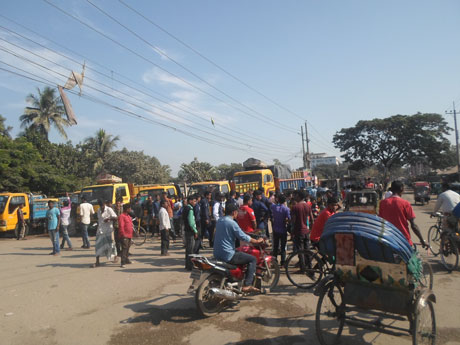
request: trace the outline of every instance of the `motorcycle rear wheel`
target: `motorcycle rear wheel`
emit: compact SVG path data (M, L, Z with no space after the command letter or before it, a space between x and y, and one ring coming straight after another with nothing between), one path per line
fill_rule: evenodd
M205 317L209 317L220 312L224 308L225 304L224 305L225 300L211 295L209 291L212 287L220 288L223 277L217 274L212 274L205 279L200 285L197 290L195 296L195 302L198 309L201 315Z
M277 285L279 281L280 273L280 268L278 262L274 259L273 258L268 266L268 269L264 271L261 282L261 287L266 289L273 290Z

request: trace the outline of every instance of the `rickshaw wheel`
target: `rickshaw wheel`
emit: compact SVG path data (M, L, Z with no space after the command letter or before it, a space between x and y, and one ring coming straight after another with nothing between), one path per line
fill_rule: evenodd
M436 341L436 323L434 310L433 303L429 300L420 300L416 308L414 318L412 331L412 335L413 345L435 345Z
M325 285L319 296L316 312L316 334L321 345L332 345L338 343L343 329L345 318L345 305L343 301L343 292L341 287L334 281L333 281Z

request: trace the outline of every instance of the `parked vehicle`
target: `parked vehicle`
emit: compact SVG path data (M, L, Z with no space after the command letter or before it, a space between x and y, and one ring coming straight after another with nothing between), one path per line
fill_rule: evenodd
M358 212L373 214L376 214L377 205L378 201L378 196L376 192L372 190L364 190L360 191L355 191L346 193L345 206L345 211Z
M430 199L430 194L429 187L428 187L424 185L416 185L414 188L414 200L416 205L419 201L423 206L425 204L423 203L428 203Z
M227 194L230 190L230 185L228 181L207 181L203 182L200 182L192 183L189 189L188 190L187 195L199 194L203 196L206 191L208 191L212 192L213 198L214 200L216 198L214 196L218 193Z
M194 266L190 277L194 280L189 288L188 292L192 294L195 293L195 299L196 305L200 313L204 316L210 316L220 312L223 308L227 306L229 301L235 301L240 299L245 295L242 290L247 265L232 265L225 262L209 259L201 255L191 255ZM254 285L262 290L262 292L268 292L276 287L279 281L280 269L277 262L273 256L269 255L268 244L266 242L256 245L248 245L237 248L237 250L255 256L257 260L256 275L254 281Z
M132 186L132 197L140 195L140 202L143 202L150 196L155 199L156 195L160 195L160 197L163 192L167 192L169 198L173 199L175 203L177 196L181 196L182 194L181 190L179 186L174 184L152 184L150 185L136 185Z

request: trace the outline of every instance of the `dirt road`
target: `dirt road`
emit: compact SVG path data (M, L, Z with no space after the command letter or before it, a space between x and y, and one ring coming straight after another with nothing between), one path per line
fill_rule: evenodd
M318 344L315 334L314 317L317 299L312 293L298 290L282 275L278 289L267 295L252 297L242 301L239 305L212 318L201 319L196 311L193 298L185 293L190 282L189 275L183 268L183 249L181 243L173 243L170 257L160 257L158 239L150 240L145 244L132 250L133 264L123 269L110 263L98 268L88 268L94 260L94 251L81 249L81 238L72 238L76 251L63 251L60 257L50 256L50 240L45 237L34 237L24 241L9 239L0 239L0 319L0 344L171 344ZM438 344L460 344L460 271L447 274L439 263L439 259L427 256L435 272L434 291L438 299L435 306L438 328ZM411 344L409 336L399 337L346 327L342 344ZM433 200L428 206L414 206L417 216L417 222L425 236L428 228L435 221L429 218L429 212L434 204Z

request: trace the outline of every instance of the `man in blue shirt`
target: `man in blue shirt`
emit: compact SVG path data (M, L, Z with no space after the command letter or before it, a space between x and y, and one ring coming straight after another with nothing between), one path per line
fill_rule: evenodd
M214 248L213 252L215 258L231 264L238 265L248 264L248 267L244 283L243 292L259 292L259 290L252 285L256 268L256 258L249 254L241 252L235 251L235 243L236 239L247 242L258 244L263 242L263 238L254 239L244 233L235 221L238 215L238 206L231 204L225 208L225 217L222 217L217 221L216 230L214 241Z
M267 237L269 237L267 222L269 215L269 210L264 202L263 203L262 197L262 193L259 189L254 192L253 203L252 208L253 208L256 219L257 227L263 231L266 231Z
M55 207L53 201L49 201L48 204L49 209L46 214L47 222L47 227L51 241L53 245L53 251L49 254L55 256L60 255L59 237L60 217L60 213L59 209Z

